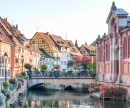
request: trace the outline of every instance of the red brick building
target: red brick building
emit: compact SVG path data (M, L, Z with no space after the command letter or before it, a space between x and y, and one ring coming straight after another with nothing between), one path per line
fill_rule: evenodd
M126 84L124 85L130 86L130 17L126 11L120 8L118 8L116 7L114 1L113 3L106 21L108 25L108 36L104 37L96 42L97 50L97 80L99 81L108 82L121 83ZM128 86L128 95L130 96L130 89Z

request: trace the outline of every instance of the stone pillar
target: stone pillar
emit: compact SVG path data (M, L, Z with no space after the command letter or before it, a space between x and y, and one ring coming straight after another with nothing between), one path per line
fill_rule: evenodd
M109 79L111 83L112 77L112 44L113 46L112 41L112 37L110 33L110 74L109 72L110 76L110 79Z
M103 68L102 79L104 82L105 78L105 41L103 41L103 60L102 58Z
M96 80L100 79L99 78L99 62L98 64L99 60L99 46L97 42L96 47L97 47L96 50L96 62L97 60L96 67Z
M122 71L123 67L123 63L122 65L123 59L123 57L122 50L123 52L122 47L122 36L119 35L119 73L117 81L119 83L121 79L122 72L123 70Z
M116 40L115 42L116 39L116 36L114 32L113 36L113 40L111 41L113 41L112 50L112 82L115 82L116 80L117 75L116 77L117 73L116 75L117 72L117 67L116 62L117 62L116 58L117 54L116 56L115 45Z

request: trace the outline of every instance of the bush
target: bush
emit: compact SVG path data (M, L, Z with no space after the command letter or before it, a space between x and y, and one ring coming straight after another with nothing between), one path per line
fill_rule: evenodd
M24 66L25 69L31 70L32 66L31 64L27 63L25 63Z
M40 67L42 71L46 70L47 68L48 67L44 64L43 63Z
M60 65L56 65L52 67L55 69L60 69Z

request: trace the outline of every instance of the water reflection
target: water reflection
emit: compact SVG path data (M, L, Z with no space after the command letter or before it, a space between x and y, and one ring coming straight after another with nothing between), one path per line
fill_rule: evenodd
M104 101L104 104L102 100L98 100L91 97L89 93L83 93L75 91L66 91L62 90L58 91L59 90L40 89L41 90L36 89L38 90L29 90L28 93L27 98L23 100L25 100L27 99L22 107L19 108L130 108L130 103L126 101Z

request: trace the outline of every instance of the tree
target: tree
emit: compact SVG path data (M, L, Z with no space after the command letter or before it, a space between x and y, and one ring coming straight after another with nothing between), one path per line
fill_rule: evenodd
M43 63L40 67L42 71L46 70L47 68L48 67L44 64Z
M92 69L92 65L93 66L93 70L96 72L96 60L93 64L92 62L87 65L88 70L89 69Z
M29 70L30 71L32 67L32 65L28 63L25 63L24 66L24 68Z

